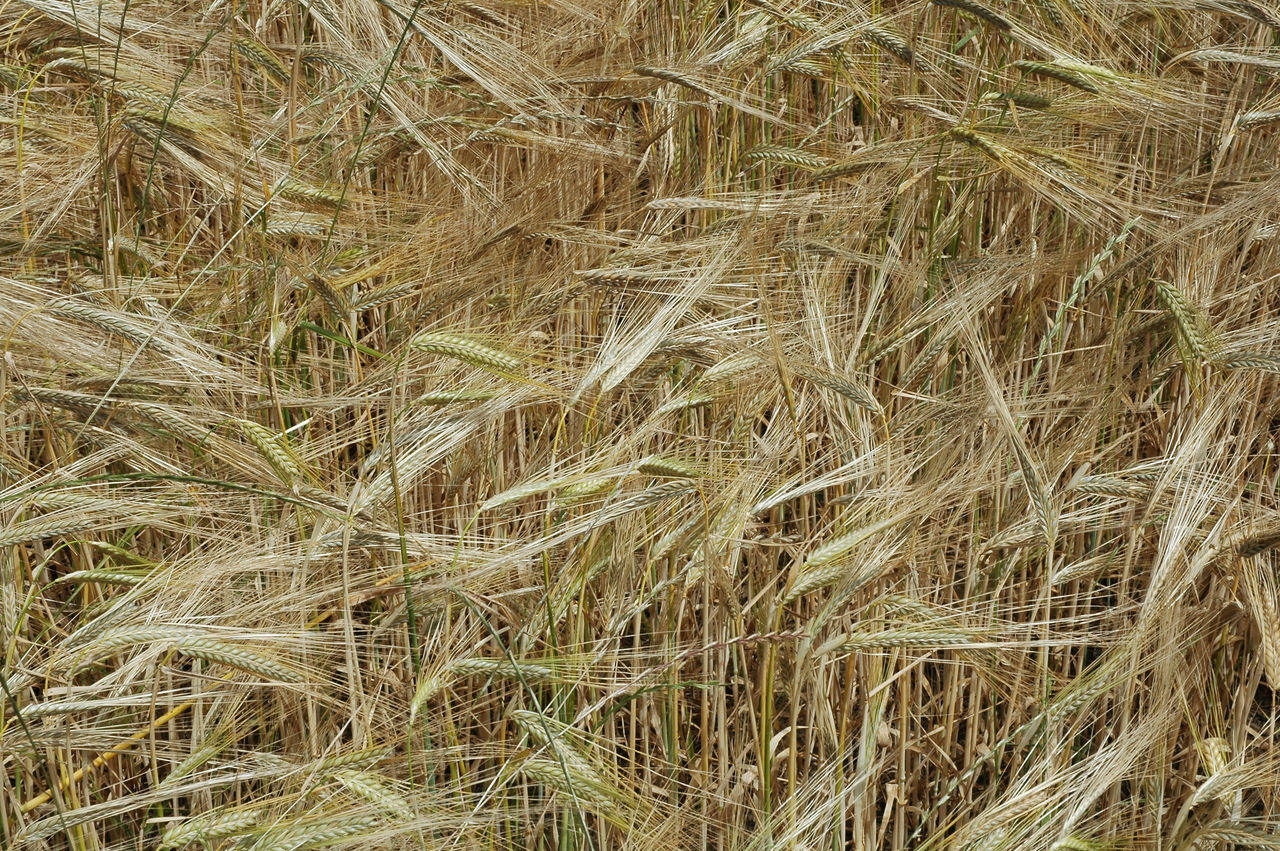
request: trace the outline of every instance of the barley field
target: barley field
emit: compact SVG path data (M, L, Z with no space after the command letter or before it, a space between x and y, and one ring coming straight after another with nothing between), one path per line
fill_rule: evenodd
M221 0L10 0L0 5L0 340L0 845L5 849L537 849L541 851L934 851L1280 849L1280 7L1271 0Z

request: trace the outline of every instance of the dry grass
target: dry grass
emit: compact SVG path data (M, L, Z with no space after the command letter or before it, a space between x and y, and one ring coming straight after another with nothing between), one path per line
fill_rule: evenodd
M1280 9L1268 1L926 0L845 4L798 0L694 3L318 0L291 3L20 0L1 6L0 553L0 845L7 849L303 848L718 849L1211 849L1280 847L1280 508L1277 504L1280 349Z

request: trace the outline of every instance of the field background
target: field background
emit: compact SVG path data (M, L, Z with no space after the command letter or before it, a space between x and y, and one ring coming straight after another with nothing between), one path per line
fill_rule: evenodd
M644 849L1280 849L1278 378L1280 371L1280 9L1265 0L847 2L812 0L133 0L11 0L0 6L0 565L0 845L7 849L307 848Z

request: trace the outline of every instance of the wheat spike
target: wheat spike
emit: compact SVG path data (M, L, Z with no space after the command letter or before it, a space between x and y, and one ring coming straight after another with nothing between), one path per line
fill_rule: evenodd
M263 810L259 807L249 807L244 809L224 811L194 816L167 828L161 836L159 848L183 848L196 843L207 844L224 838L246 833L257 825L263 817Z
M1212 848L1217 848L1224 842L1246 848L1280 849L1280 834L1271 832L1238 822L1229 820L1222 820L1213 822L1197 831L1190 838L1186 847L1207 851Z
M535 768L532 773L541 781L563 791L580 794L585 793L593 803L609 806L619 795L600 773L599 769L579 750L584 741L578 732L564 724L539 713L528 710L515 710L511 716L525 733L552 753L551 759L534 757Z
M420 282L414 281L402 281L392 283L373 289L366 293L353 305L353 309L358 312L371 310L401 299L407 298L420 291L422 286Z
M156 424L194 445L203 445L208 438L211 430L203 427L167 406L141 402L128 402L127 409Z
M702 376L704 380L710 382L727 381L756 367L760 362L757 356L750 352L740 352L722 359L707 369Z
M583 771L580 766L574 765L565 766L553 760L538 758L529 758L520 764L519 770L534 780L559 791L574 800L608 810L614 807L617 793L591 772Z
M145 626L127 627L111 630L96 636L89 645L93 648L101 651L112 650L142 644L161 643L170 644L181 639L197 637L195 630L191 628L168 625L143 625Z
M1029 92L1021 92L1004 91L1000 92L990 92L983 95L980 100L985 103L1008 103L1020 108L1038 110L1047 110L1052 104L1052 99L1046 96Z
M1052 78L1078 89L1094 94L1100 94L1100 89L1097 84L1081 73L1073 69L1055 63L1049 62L1026 60L1017 60L1011 65L1027 74Z
M130 586L138 585L146 580L148 573L137 573L98 568L74 571L59 578L59 582L66 582L112 584Z
M311 185L291 177L285 177L276 184L274 193L290 199L311 203L319 206L333 208L341 208L344 202L341 191ZM319 279L321 286L332 287L319 274L305 277L309 284L313 283L311 279ZM345 299L338 298L341 302L345 303Z
M654 410L655 416L661 416L672 413L690 410L711 405L717 397L713 394L702 392L692 392L673 397Z
M288 449L283 445L275 434L259 424L248 420L238 420L237 424L280 478L285 484L290 485L301 480L303 476L301 465Z
M547 666L523 660L516 662L506 659L477 657L455 660L449 664L448 670L453 674L460 677L471 676L497 676L534 682L553 681L556 677L555 671Z
M362 799L376 806L389 816L398 820L407 820L413 816L413 808L408 801L372 772L366 771L342 770L333 775L344 787Z
M826 158L798 149L784 146L772 145L756 146L742 155L742 160L747 163L764 162L781 163L811 170L819 168L827 164ZM824 72L820 69L814 69L814 76L822 76Z
M880 406L867 390L856 384L830 372L805 364L799 364L792 367L795 373L805 379L835 392L849 399L859 406L876 413L880 413Z
M253 846L256 851L293 851L328 846L366 834L379 825L379 819L373 816L350 816L341 818L307 820L272 828L264 832Z
M658 455L650 455L639 462L636 469L640 472L655 477L678 478L699 478L704 474L695 467L679 460Z
M310 764L310 769L315 771L319 775L327 776L335 772L344 770L361 771L369 769L377 763L386 759L390 756L390 749L384 746L375 746L326 756Z
M618 483L618 479L613 477L587 477L578 479L562 487L557 494L557 500L563 502L572 502L604 494L614 489Z
M449 685L452 679L447 668L422 674L409 705L409 715L411 722L416 719L424 706L436 695Z
M175 351L155 335L113 312L105 310L77 301L64 301L49 308L56 314L76 319L122 337L141 347L148 346L163 354L176 355Z
M259 675L267 679L296 684L304 681L301 673L272 659L227 643L209 639L194 638L178 640L175 644L175 649L190 657L218 663Z
M417 403L430 406L442 406L457 403L487 401L498 395L496 391L479 389L461 389L457 390L443 390L426 393L416 399Z
M975 16L999 30L1008 31L1012 29L1012 24L1008 19L991 9L973 0L930 0L934 5L955 8Z
M350 307L345 297L320 275L309 275L304 278L306 285L322 299L331 312L333 316L339 319L344 319L350 311Z
M559 487L572 480L572 476L566 475L548 479L536 479L521 483L491 497L480 505L480 510L485 511L511 504L537 494L545 493Z
M1212 359L1214 363L1229 369L1250 369L1280 374L1280 356L1257 352L1243 351L1223 352Z
M94 518L71 518L55 517L51 519L34 520L10 525L0 530L0 548L23 544L47 538L68 535L98 526L101 522Z
M897 33L890 30L877 27L867 26L862 29L862 35L868 41L884 49L907 65L914 68L917 64L917 58L906 40Z
M667 482L656 485L627 497L616 504L614 509L619 516L665 500L696 492L696 486L682 480Z
M866 632L847 633L826 643L816 652L820 655L827 653L899 647L924 648L943 648L963 646L988 640L980 634L970 630L933 630L908 628Z
M1134 481L1127 481L1119 477L1108 475L1088 475L1083 477L1075 484L1074 489L1081 492L1109 496L1140 499L1150 494L1152 485L1148 482Z
M414 337L410 344L412 349L446 356L480 368L510 373L517 371L522 361L514 355L506 353L468 337L447 332L424 332Z
M951 136L977 149L998 164L1007 165L1013 162L1017 159L1009 149L996 142L992 139L969 128L961 127L953 127L949 132Z
M1280 121L1280 111L1269 110L1251 111L1240 114L1236 120L1236 124L1240 129L1253 130Z
M233 40L234 48L258 68L274 79L280 82L287 82L290 77L290 73L276 55L268 48L256 40L248 37L238 37Z
M881 520L865 526L859 527L829 540L812 551L804 563L804 570L820 568L845 555L868 537L892 527L902 520L900 516Z
M28 399L79 413L89 413L95 411L110 411L114 404L111 400L102 399L86 393L33 386L12 389L12 394L21 399Z
M1250 561L1240 565L1243 581L1240 587L1248 604L1249 613L1257 624L1261 642L1262 658L1262 667L1272 688L1280 688L1280 587L1276 583L1275 573L1270 567Z
M1208 360L1209 350L1203 328L1204 323L1199 313L1178 288L1169 282L1158 280L1154 282L1159 299L1174 320L1181 340L1189 352L1197 361Z

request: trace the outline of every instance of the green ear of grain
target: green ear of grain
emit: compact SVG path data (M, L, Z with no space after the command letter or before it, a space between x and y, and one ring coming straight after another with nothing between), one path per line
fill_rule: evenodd
M274 52L256 40L249 37L238 37L233 40L233 45L236 51L244 56L258 69L279 82L287 82L290 77L289 71Z
M1254 370L1280 374L1280 356L1271 354L1247 351L1231 351L1219 354L1213 357L1212 362L1216 365L1229 369L1237 369Z
M1280 111L1272 110L1252 111L1240 114L1236 122L1239 128L1245 130L1257 129L1280 121Z
M1273 528L1253 533L1240 540L1236 547L1237 553L1242 557L1247 558L1259 555L1273 549L1280 548L1280 527Z
M494 658L474 657L455 660L449 664L447 670L456 677L480 676L489 677L499 677L530 682L547 682L556 680L557 674L553 668L543 664L522 660L515 662L505 658Z
M0 530L0 548L37 541L42 539L67 535L100 526L101 521L92 517L86 518L55 518L49 519L40 519L14 524Z
M828 164L828 159L799 149L775 145L756 146L742 155L743 163L768 162L795 166L799 168L814 170Z
M1050 78L1087 92L1094 94L1100 94L1101 90L1097 84L1086 75L1075 70L1055 63L1029 60L1019 60L1012 63L1012 66L1030 75Z
M980 100L984 103L1004 103L1027 109L1042 110L1048 109L1052 104L1052 99L1044 95L1027 92L1001 91L1003 92L990 92L983 95Z
M442 692L455 678L447 667L446 667L429 671L425 669L419 680L418 684L410 701L409 710L410 724L416 719L422 709L434 696Z
M591 498L605 494L615 489L619 481L617 477L586 477L578 478L562 487L556 496L558 502L569 503Z
M551 759L531 757L520 764L520 771L532 780L556 790L573 801L609 811L614 809L623 796L592 772L583 770L579 765L565 765Z
M80 301L65 301L55 305L50 309L53 313L85 322L128 340L140 347L149 347L164 354L176 355L176 351L154 333L137 325L134 321L118 314Z
M931 0L934 6L949 7L963 11L980 19L1001 31L1008 31L1012 29L1012 23L1002 15L974 0Z
M862 34L865 40L884 49L908 66L913 67L917 66L918 59L906 39L894 31L884 28L867 26L862 29Z
M834 538L828 539L825 543L811 551L804 563L806 569L819 568L843 556L863 541L875 534L891 527L902 521L902 516L893 516L852 530Z
M640 472L655 477L678 478L700 478L702 474L698 469L679 460L658 455L651 455L639 462L636 469Z
M692 392L674 396L653 411L655 416L662 416L672 413L685 411L708 406L714 403L716 399L716 395L704 392Z
M135 572L102 568L95 568L75 571L58 578L58 582L95 583L109 585L118 585L133 586L141 584L150 575L150 571L139 571Z
M299 180L287 176L277 184L275 192L284 197L322 207L339 208L343 205L343 196L340 191L311 185ZM332 286L319 275L308 276L308 283L312 277L321 280L323 286Z
M1191 371L1200 364L1210 360L1213 353L1210 343L1211 335L1207 320L1176 285L1166 281L1153 280L1158 299L1173 320L1179 340L1184 362Z
M760 364L760 359L753 352L739 352L724 358L707 369L703 375L703 380L709 382L726 381L751 370Z

